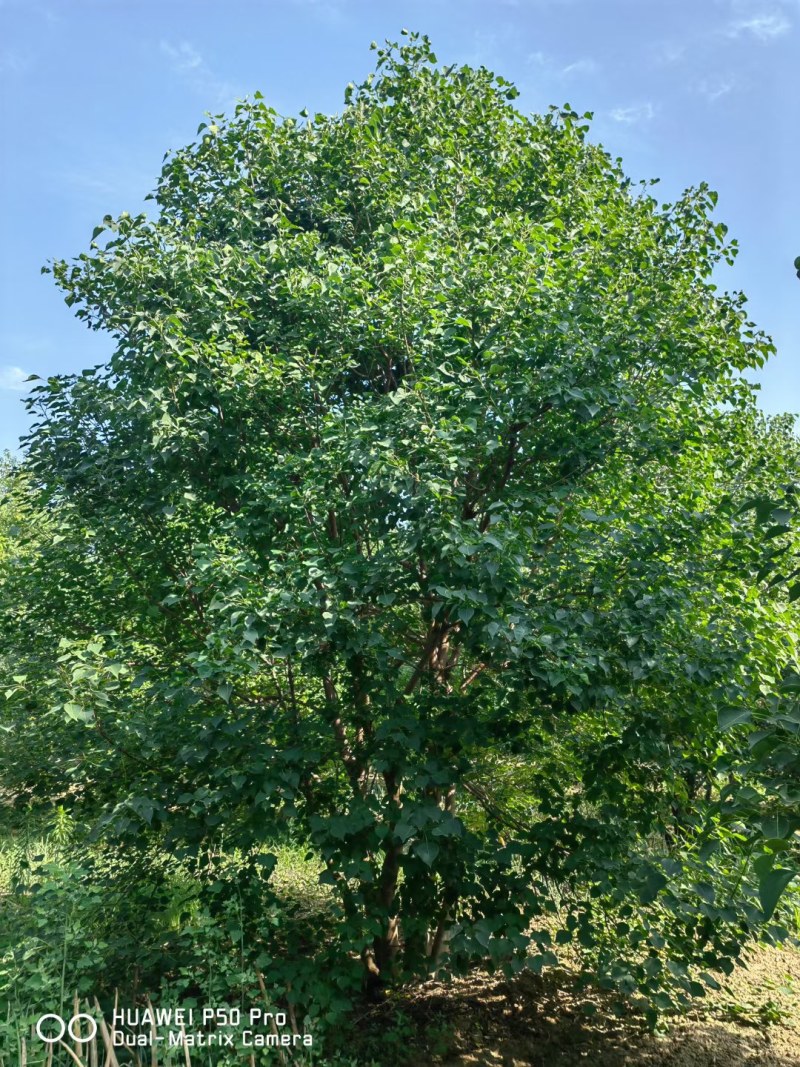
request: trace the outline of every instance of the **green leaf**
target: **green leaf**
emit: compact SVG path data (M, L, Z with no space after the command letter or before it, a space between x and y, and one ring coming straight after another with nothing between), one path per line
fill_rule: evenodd
M438 855L440 850L439 845L433 842L423 841L419 841L413 846L413 850L426 865L430 867Z
M792 829L792 825L788 819L782 814L773 814L762 818L760 825L762 834L765 838L776 839L784 839L788 837Z
M63 709L68 719L78 721L86 722L91 721L94 717L93 711L73 702L68 702L64 704Z
M720 729L724 731L750 722L752 718L750 710L745 708L735 707L719 708L718 715L718 724Z
M698 896L708 904L713 904L715 899L715 892L713 886L708 883L694 883L693 887Z
M766 922L770 919L776 907L783 892L796 875L796 870L780 868L775 868L762 876L759 882L759 898Z
M653 869L648 872L644 886L639 889L639 898L643 903L648 904L652 902L661 890L667 886L668 880L664 874L658 870Z
M413 837L416 832L416 828L411 823L401 820L395 825L394 830L395 835L403 842L404 842Z

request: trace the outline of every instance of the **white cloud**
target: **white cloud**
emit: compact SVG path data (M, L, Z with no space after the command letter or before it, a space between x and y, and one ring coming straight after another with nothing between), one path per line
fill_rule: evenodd
M245 95L244 91L230 82L219 78L211 69L200 52L188 40L175 43L163 40L159 43L161 52L169 60L174 72L187 81L191 88L204 98L209 105L225 109L232 108L236 101Z
M687 48L685 43L679 43L672 41L663 41L656 46L656 58L658 62L666 64L671 64L679 62L685 56Z
M550 78L568 79L574 76L593 74L599 70L598 62L590 58L582 58L563 65L553 56L541 51L536 51L527 55L526 59L528 64L538 68Z
M735 80L733 77L703 78L697 85L698 90L708 101L712 103L729 93L734 88Z
M293 6L305 9L317 17L322 21L332 24L339 23L343 19L344 13L341 5L331 0L292 0Z
M647 102L642 104L621 108L613 109L610 114L612 119L617 122L627 124L635 124L651 120L655 114L655 109L651 103Z
M0 367L0 389L15 391L26 391L28 387L25 381L30 375L20 367L9 365Z
M111 182L100 177L94 172L82 172L75 170L56 171L54 178L56 182L72 186L83 192L105 196L114 195L118 190Z
M736 20L729 24L726 32L729 37L736 38L748 34L762 41L768 41L776 38L787 32L791 27L791 23L782 12L777 11L769 14L765 13Z
M576 75L587 75L595 73L598 69L598 64L592 59L588 58L584 58L566 65L559 72L561 77L568 77Z
M97 218L108 212L113 214L123 209L133 210L146 210L145 204L135 207L152 188L154 183L154 174L126 152L111 158L87 159L85 168L56 168L46 172L47 187L52 197L90 206L93 212L98 212Z
M0 54L0 73L7 74L20 74L26 72L31 66L31 61L29 57L11 49L4 49Z
M182 73L200 68L203 64L203 59L201 55L192 45L185 41L175 44L161 39L160 46L161 52L171 60L173 67L177 72Z

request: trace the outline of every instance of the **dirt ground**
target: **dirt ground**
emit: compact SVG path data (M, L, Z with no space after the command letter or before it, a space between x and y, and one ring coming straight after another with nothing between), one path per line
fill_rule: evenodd
M664 1034L650 1034L640 1016L615 1017L603 994L575 990L570 973L561 970L541 979L527 973L512 982L476 975L445 986L429 988L406 1007L418 1025L434 1034L447 1031L448 1054L437 1056L434 1039L424 1057L418 1059L419 1067L441 1064L445 1067L555 1067L590 1064L594 1067L788 1067L800 1067L800 952L794 950L760 949L747 956L747 967L737 968L720 992L700 1003L689 1016L669 1022Z

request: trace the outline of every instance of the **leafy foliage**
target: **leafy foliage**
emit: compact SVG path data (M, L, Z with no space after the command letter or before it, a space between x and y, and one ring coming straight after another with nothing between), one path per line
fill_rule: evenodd
M28 545L6 577L6 655L16 662L5 713L17 736L2 773L32 797L52 795L54 774L101 838L145 842L199 871L208 849L234 848L249 873L239 887L254 939L264 939L261 882L274 863L268 844L288 829L309 844L333 897L335 928L296 956L269 955L270 972L307 1008L335 1021L359 990L483 961L508 973L553 964L555 945L575 944L600 982L662 1008L700 992L769 918L794 866L750 867L756 840L769 856L796 853L791 822L767 839L750 818L772 817L770 797L752 785L748 810L726 803L740 789L753 739L737 725L772 696L775 680L796 662L794 607L753 577L754 536L745 501L797 468L794 437L757 417L743 372L762 365L773 346L746 318L743 296L718 293L709 274L736 249L710 215L717 197L704 185L663 206L586 137L590 116L564 109L528 119L514 109L515 87L484 69L438 67L427 40L412 34L405 44L377 50L377 73L347 90L342 115L281 119L258 97L199 129L200 139L167 160L154 195L158 216L105 218L87 253L51 268L77 315L118 342L108 365L38 385L29 402L40 417L26 443Z

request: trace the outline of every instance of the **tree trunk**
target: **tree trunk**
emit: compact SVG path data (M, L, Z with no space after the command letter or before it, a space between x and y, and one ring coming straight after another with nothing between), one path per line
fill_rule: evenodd
M401 845L395 844L389 846L385 855L380 878L378 900L381 915L385 922L383 932L375 937L372 948L371 959L373 966L367 968L367 988L371 994L380 997L391 980L395 962L399 952L400 940L399 917L390 913L386 919L386 914L393 905L397 889L399 873L399 861L401 853Z
M370 997L380 1000L391 980L400 946L400 936L399 917L392 912L398 885L402 844L396 842L387 844L377 888L377 909L383 924L383 931L374 938L372 947L361 955L365 966L365 988ZM400 788L393 775L387 772L384 776L388 796L394 803L398 803Z

